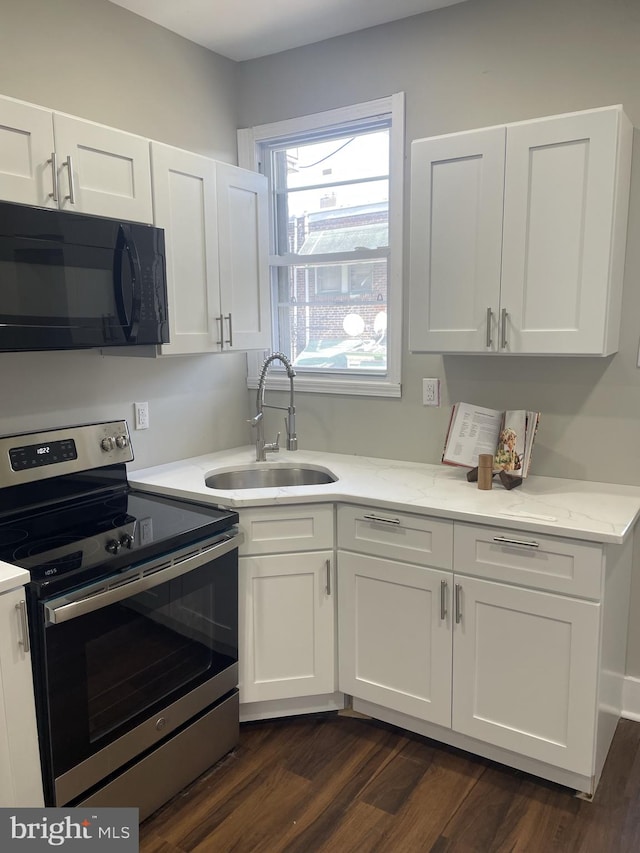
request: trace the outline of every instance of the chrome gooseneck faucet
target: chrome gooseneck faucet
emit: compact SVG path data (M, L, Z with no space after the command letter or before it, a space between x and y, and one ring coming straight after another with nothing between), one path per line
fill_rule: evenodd
M267 452L279 452L280 431L278 432L275 443L266 443L264 437L264 408L282 409L288 412L285 421L285 426L287 434L287 449L292 451L297 450L297 438L295 424L294 384L295 371L288 357L280 352L275 352L266 358L263 363L258 385L256 407L256 414L249 422L251 426L256 428L256 461L265 461ZM279 360L285 366L290 382L290 397L289 406L265 405L264 399L266 380L269 367L274 360Z

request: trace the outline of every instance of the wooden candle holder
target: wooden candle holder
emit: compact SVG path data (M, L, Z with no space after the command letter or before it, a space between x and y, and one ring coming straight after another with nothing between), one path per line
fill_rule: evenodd
M522 477L510 475L503 471L493 472L493 478L497 475L501 483L505 489L510 490L521 485L523 481ZM466 475L469 482L478 482L478 466L469 470Z

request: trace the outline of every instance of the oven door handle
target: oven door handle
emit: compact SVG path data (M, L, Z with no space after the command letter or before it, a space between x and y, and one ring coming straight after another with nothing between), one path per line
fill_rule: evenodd
M178 560L171 565L146 575L143 569L130 580L121 581L119 586L72 600L66 595L44 603L45 617L47 624L60 624L93 612L160 585L181 576L238 548L242 540L242 533L226 535L224 541L219 542L195 555ZM111 582L115 584L119 582L115 577Z

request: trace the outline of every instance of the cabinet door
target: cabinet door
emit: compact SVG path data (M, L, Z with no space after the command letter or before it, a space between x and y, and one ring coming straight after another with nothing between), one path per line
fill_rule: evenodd
M490 351L495 348L500 280L504 170L505 127L414 141L412 145L410 285L411 304L409 338L409 346L412 351L468 352Z
M628 193L628 164L617 171L619 124L624 118L619 109L613 108L508 126L507 136L501 308L506 312L506 345L501 348L508 352L598 354L616 351L620 294L612 296L618 307L611 306L612 273L616 278L615 287L620 289L626 228L626 208L615 227L625 229L622 235L614 233L614 216L620 192ZM611 311L617 315L612 341L607 340L607 322ZM612 270L614 245L622 240L622 256Z
M239 558L239 639L240 701L244 703L333 693L335 689L335 644L333 551L284 554Z
M451 725L451 657L450 574L414 565L339 551L339 690L357 697L447 727Z
M599 653L599 604L467 577L454 576L460 587L460 621L455 623L453 643L453 700L452 727L456 731L526 756L587 776L593 774L597 678Z
M40 807L43 802L39 753L35 714L30 654L24 647L24 626L19 608L25 605L24 589L20 588L0 595L0 807Z
M118 130L54 112L54 133L58 163L60 203L61 209L149 223L153 221L152 210L149 140Z
M223 348L240 350L271 348L270 302L268 271L268 234L267 179L260 174L222 163L217 163L218 219L221 299L224 322Z
M161 347L162 354L198 353L219 351L221 346L222 321L220 307L218 262L216 183L215 162L208 158L152 141L151 149L154 216L154 223L165 230L170 343Z
M51 111L7 98L0 98L0 198L7 201L46 207L57 207L54 190L52 157L54 150L53 127Z

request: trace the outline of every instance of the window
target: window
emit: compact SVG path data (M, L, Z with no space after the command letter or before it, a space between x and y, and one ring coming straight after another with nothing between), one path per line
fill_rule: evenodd
M360 105L239 131L240 165L262 171L268 177L270 192L270 274L274 349L287 353L297 370L296 385L304 390L400 396L403 123L403 98L402 94ZM250 356L250 375L257 379L263 354Z

